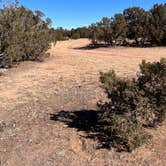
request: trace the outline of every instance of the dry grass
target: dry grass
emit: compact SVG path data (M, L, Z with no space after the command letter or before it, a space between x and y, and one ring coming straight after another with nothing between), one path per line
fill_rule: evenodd
M154 61L158 60L162 57L166 57L166 48L161 47L151 48L103 48L91 50L87 50L75 49L86 45L90 42L84 38L80 40L75 40L60 42L50 50L51 55L44 63L28 62L22 63L17 68L11 69L4 73L0 78L0 165L8 166L21 166L25 165L32 166L40 166L69 165L74 166L79 165L83 166L104 165L143 165L166 166L166 132L165 125L155 130L150 130L155 137L146 145L138 149L131 154L125 153L118 153L104 149L96 150L96 141L83 138L84 132L77 132L76 129L72 129L61 123L50 121L49 113L56 113L63 110L95 109L96 101L103 99L104 95L99 86L98 79L99 71L107 71L114 68L120 76L126 76L130 77L135 75L138 70L138 64L144 59L150 61Z

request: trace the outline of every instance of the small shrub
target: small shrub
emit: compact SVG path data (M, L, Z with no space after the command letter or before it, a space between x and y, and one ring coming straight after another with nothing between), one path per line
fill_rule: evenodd
M124 114L122 113L127 112L134 110L135 109L137 105L138 99L137 94L138 96L136 85L135 87L135 82L134 80L132 81L128 79L124 79L117 77L114 71L111 71L107 73L101 73L100 80L103 85L103 89L104 88L108 98L108 99L112 100L109 103L109 107L116 112L120 114Z
M166 117L166 58L165 60L164 58L159 61L161 62L147 63L144 60L140 66L140 73L138 76L137 85L142 97L148 103L148 107L151 107L151 109L154 115L154 123L159 123L163 121Z
M111 113L112 112L108 113L108 112L105 114L101 114L100 119L101 117L101 123L105 124L104 125L104 133L109 137L108 141L109 139L111 146L115 147L118 151L127 151L131 152L131 151L145 143L150 136L147 133L146 135L141 125L132 121L132 118L128 117L122 116L113 112Z
M143 127L148 126L155 126L163 122L166 118L166 59L161 59L160 62L148 63L147 64L144 60L140 66L140 72L137 78L132 80L125 78L124 79L117 77L114 71L111 71L107 73L101 73L100 80L107 95L109 101L104 103L98 103L99 108L102 112L99 118L103 125L104 130L106 134L110 137L110 141L113 142L114 146L118 147L118 149L131 151L145 142L149 136L143 131Z

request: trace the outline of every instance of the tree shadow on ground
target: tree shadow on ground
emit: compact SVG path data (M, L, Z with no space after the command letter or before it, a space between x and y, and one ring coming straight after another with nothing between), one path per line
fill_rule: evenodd
M103 125L103 124L99 122L99 114L101 113L100 111L90 110L81 110L79 111L71 111L73 112L66 111L62 111L57 114L50 114L50 119L54 121L57 121L65 123L70 128L76 128L78 132L79 131L83 131L86 132L87 135L84 137L88 139L93 139L98 141L98 142L97 148L100 149L100 148L109 149L111 148L111 140L109 140L109 138L105 132L104 134Z
M146 44L142 44L138 45L134 43L135 44L130 44L126 43L126 44L115 45L105 44L97 44L93 45L95 44L90 44L83 47L77 47L73 49L78 50L91 50L101 48L113 48L120 47L124 47L129 48L127 47L136 48L148 48L159 47L163 47L159 45Z
M87 45L83 47L77 47L73 49L78 50L91 50L101 48L107 48L111 47L110 44L98 44L92 45L94 44L91 44Z

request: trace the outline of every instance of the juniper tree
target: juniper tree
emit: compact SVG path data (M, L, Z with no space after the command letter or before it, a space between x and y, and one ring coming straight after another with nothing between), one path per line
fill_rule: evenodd
M89 37L91 40L93 45L99 44L98 43L99 41L103 41L103 37L104 33L102 29L100 29L102 28L98 26L98 23L94 24L93 24L89 27L90 31Z
M104 17L98 24L98 26L101 30L103 33L101 37L101 41L102 40L107 44L112 44L113 40L112 35L111 23L111 19L107 17Z
M147 20L147 13L144 9L137 7L133 7L131 8L125 9L123 13L127 23L128 29L128 35L127 33L128 38L132 39L136 39L135 40L138 45L138 38L140 38L144 39L147 33L146 31L147 27L146 28Z
M166 4L162 4L160 5L156 4L149 12L149 16L148 25L149 25L148 29L150 34L151 40L153 44L161 45L165 45L166 43Z
M49 31L50 25L50 19L48 19L44 20L43 18L44 14L43 13L39 11L33 12L29 10L22 6L18 6L17 2L16 5L11 4L6 6L0 10L0 67L10 67L14 63L25 60L41 60L42 57L48 49L50 45Z
M125 19L123 15L121 14L115 14L115 15L112 20L111 26L113 39L115 40L115 45L116 43L116 41L119 37L124 38L126 37L127 29L127 24Z
M140 65L140 72L136 79L121 78L116 75L114 71L107 72L100 75L100 80L107 95L108 100L104 103L98 103L99 108L101 112L99 117L99 121L103 124L102 125L105 135L105 137L109 137L110 144L118 148L122 150L126 149L130 151L139 146L146 140L149 136L145 133L143 128L147 126L155 126L166 120L166 59L162 59L158 62L154 62L152 63L143 61Z

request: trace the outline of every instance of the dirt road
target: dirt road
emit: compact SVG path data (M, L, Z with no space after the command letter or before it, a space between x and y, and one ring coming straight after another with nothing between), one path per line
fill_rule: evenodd
M126 76L130 77L135 75L138 70L138 64L144 59L150 61L154 61L158 60L162 57L166 57L166 48L115 48L104 48L89 50L82 48L90 42L86 39L60 42L49 50L51 56L42 63L30 62L26 62L22 63L16 68L11 69L4 73L0 78L0 166L62 166L91 166L96 165L100 166L135 165L147 165L162 166L166 165L166 132L165 125L155 130L152 130L154 137L147 145L138 149L131 154L125 153L118 153L113 150L101 149L96 149L97 141L92 139L86 139L84 132L79 131L75 128L69 128L65 123L61 123L50 119L50 114L55 114L63 110L68 111L85 110L96 109L96 102L104 97L103 92L99 86L99 71L106 71L113 69L121 76Z

